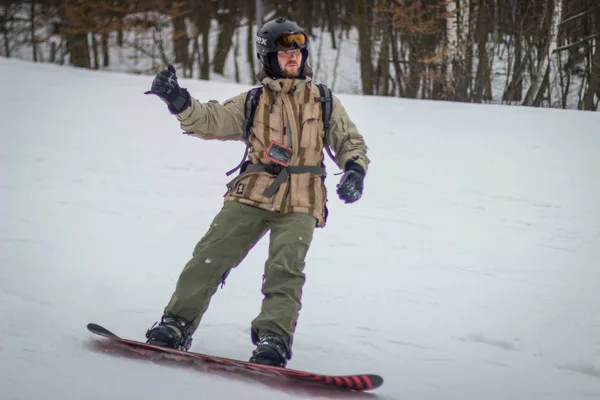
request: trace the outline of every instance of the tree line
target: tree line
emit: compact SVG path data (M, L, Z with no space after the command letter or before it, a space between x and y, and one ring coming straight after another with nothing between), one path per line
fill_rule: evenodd
M32 0L28 2L0 0L0 56L18 57L26 47L34 61L60 63L94 69L110 67L110 46L134 48L137 57L147 57L152 63L147 72L152 72L171 62L178 63L185 76L210 79L211 74L223 74L228 54L235 53L235 79L239 81L239 68L249 68L251 76L255 75L256 61L254 41L257 25L275 16L285 16L297 22L313 39L318 32L325 33L336 50L355 33L357 37L362 94L482 103L501 98L501 103L588 110L597 110L600 99L600 2L595 0L305 0L301 2L286 0ZM240 39L242 29L246 36Z

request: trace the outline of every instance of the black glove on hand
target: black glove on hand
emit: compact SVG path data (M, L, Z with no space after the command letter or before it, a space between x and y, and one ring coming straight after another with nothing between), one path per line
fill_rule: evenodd
M361 166L349 160L344 167L345 172L341 179L340 183L337 186L337 192L340 199L347 203L353 203L361 198L363 190L363 183L365 172Z
M170 63L167 69L161 71L155 78L152 83L151 90L144 93L156 95L168 105L169 111L173 114L178 114L191 105L191 99L187 89L182 89L178 83L175 69Z

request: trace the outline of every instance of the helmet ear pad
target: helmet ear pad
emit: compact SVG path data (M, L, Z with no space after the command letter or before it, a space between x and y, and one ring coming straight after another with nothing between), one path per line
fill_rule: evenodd
M301 75L305 75L304 74L305 67L308 59L309 52L307 47L303 47L305 48L301 49L302 56L300 72Z
M266 59L266 64L264 63L266 69L269 74L276 78L281 78L283 77L283 73L279 65L278 56L277 57L277 52L272 52L267 54Z

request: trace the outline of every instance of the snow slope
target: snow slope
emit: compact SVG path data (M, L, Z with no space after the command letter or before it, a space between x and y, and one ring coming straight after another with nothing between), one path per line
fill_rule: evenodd
M331 196L329 226L317 232L307 261L307 284L290 368L329 373L372 372L385 376L384 386L369 397L265 381L128 357L123 352L110 352L84 328L88 322L98 322L126 337L141 339L147 328L159 318L184 263L222 203L226 171L241 159L243 144L196 140L182 135L176 121L157 98L143 95L152 78L28 63L0 57L0 108L2 123L0 149L0 286L1 290L0 389L1 399L147 399L151 398L220 399L376 398L387 399L600 399L600 221L600 113L592 113L340 95L341 100L367 140L372 161L363 199L350 206ZM260 309L260 283L268 242L262 241L218 292L195 338L193 350L246 360L250 354L249 323ZM199 100L224 100L248 88L229 84L182 80ZM339 178L330 162L328 185L332 194Z

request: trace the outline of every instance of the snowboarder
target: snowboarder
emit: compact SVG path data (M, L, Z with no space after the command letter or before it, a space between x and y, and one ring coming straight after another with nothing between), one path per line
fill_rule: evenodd
M251 339L255 346L250 362L284 367L292 355L292 343L301 304L302 289L305 282L304 265L315 227L324 227L327 218L324 158L323 150L334 151L336 164L345 171L336 189L340 199L350 204L361 198L364 179L369 162L366 144L337 98L330 98L330 113L329 128L325 129L323 98L318 87L312 81L312 71L308 61L308 37L298 25L282 17L263 24L256 37L257 53L263 67L257 78L262 84L262 94L252 102L247 91L220 104L214 100L203 104L192 97L186 89L179 86L175 69L171 66L157 74L148 93L161 97L187 134L204 139L246 140L247 160L239 165L240 174L228 184L223 207L193 251L193 256L182 271L173 294L159 323L155 323L146 333L147 343L184 350L190 349L193 334L207 309L211 298L232 269L239 265L254 245L270 230L269 254L265 267L262 290L264 296L260 313L251 323Z

